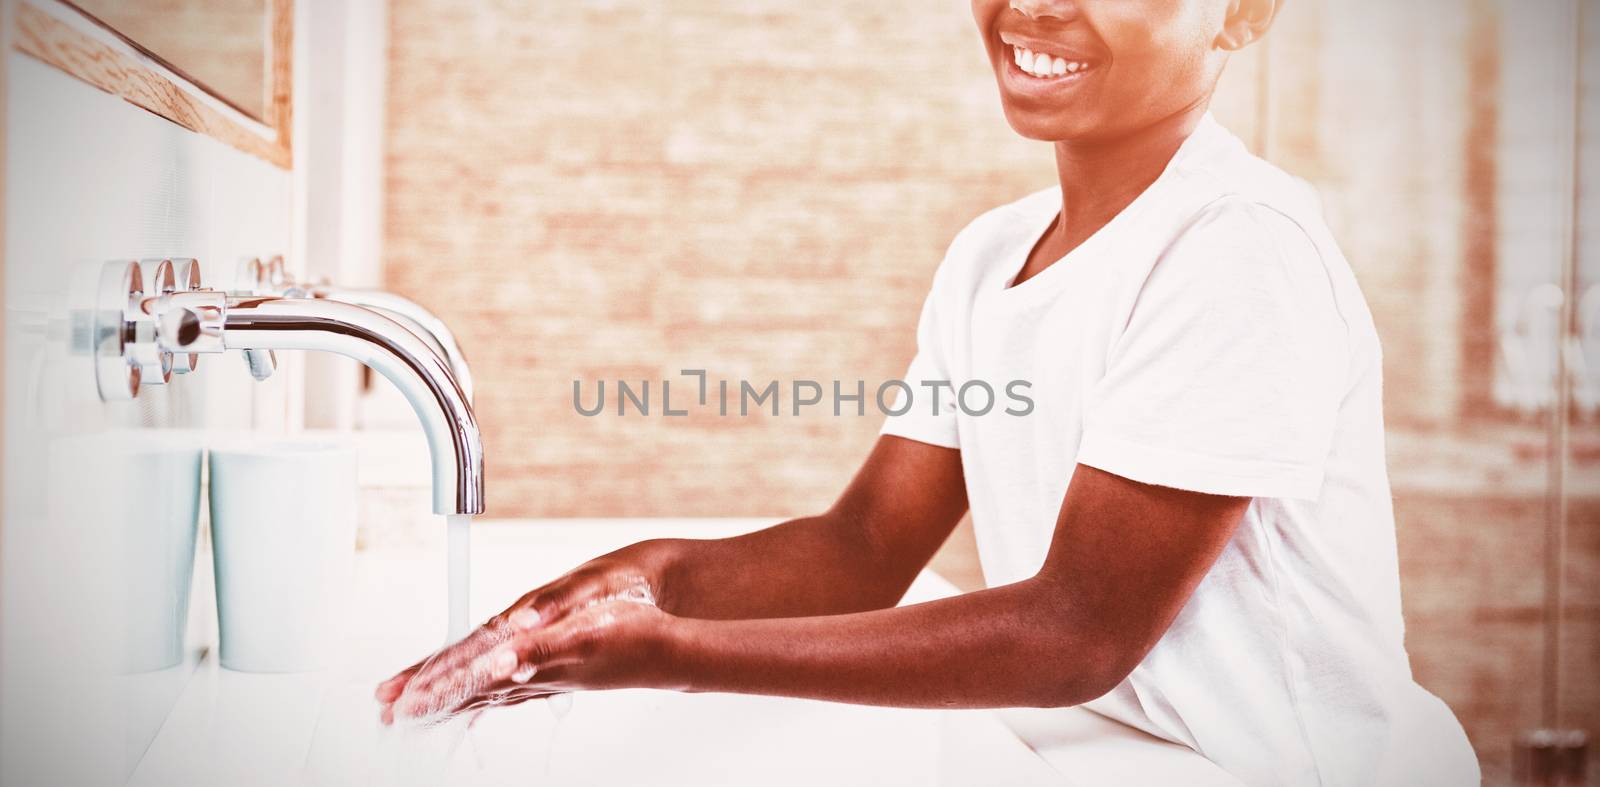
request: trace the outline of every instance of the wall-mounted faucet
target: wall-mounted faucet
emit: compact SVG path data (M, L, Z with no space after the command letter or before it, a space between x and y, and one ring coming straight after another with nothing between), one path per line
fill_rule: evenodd
M197 353L173 353L162 348L156 340L158 317L156 310L166 295L201 289L199 265L195 259L175 258L109 262L99 270L95 305L91 310L74 313L73 330L86 350L91 349L95 357L95 373L98 392L102 400L115 401L135 398L141 385L159 385L168 383L172 374L186 374L198 368L199 357Z
M234 292L240 295L263 295L330 300L364 307L377 312L401 324L424 340L446 362L469 404L473 401L473 379L468 362L453 333L445 323L422 305L402 296L381 290L339 287L323 283L304 283L296 281L287 271L281 257L275 257L264 263L254 259L244 262L239 273L240 286Z
M136 394L144 370L156 359L181 357L190 369L199 355L235 349L255 354L251 364L270 363L266 354L278 350L327 351L351 357L373 368L399 388L420 418L429 446L432 462L434 511L441 514L479 514L484 508L483 452L481 438L470 403L443 357L411 328L372 309L323 298L234 295L199 288L198 266L190 261L184 276L194 287L146 291L138 263L109 263L100 279L101 291L94 319L96 367L102 398L124 398Z

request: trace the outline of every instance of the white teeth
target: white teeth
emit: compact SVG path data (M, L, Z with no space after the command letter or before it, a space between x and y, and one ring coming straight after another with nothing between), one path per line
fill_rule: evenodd
M1055 57L1042 53L1037 53L1022 47L1013 46L1014 60L1019 70L1039 78L1050 78L1070 75L1089 68L1087 63L1067 61L1063 58Z

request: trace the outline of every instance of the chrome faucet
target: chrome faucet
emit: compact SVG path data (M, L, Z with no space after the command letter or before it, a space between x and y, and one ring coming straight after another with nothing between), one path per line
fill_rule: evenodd
M220 334L223 349L260 350L307 350L332 352L356 359L383 375L401 391L420 419L432 457L434 510L440 514L476 514L484 512L483 451L479 429L467 397L440 356L410 329L372 310L322 298L226 297L220 314L200 304L183 305L186 299L176 299L179 312L163 322L173 328L157 335L174 337L165 347L172 352L199 352L194 343L183 343L184 335Z
M429 445L432 463L434 512L441 514L479 514L484 510L483 451L479 429L467 397L442 356L410 328L374 310L334 300L314 298L228 295L215 290L189 289L144 293L137 263L110 263L101 279L102 291L94 320L95 350L102 397L130 388L119 369L132 369L132 395L137 395L139 373L153 355L190 357L236 349L251 353L252 372L276 350L328 351L356 359L377 371L399 388L419 417ZM199 283L197 266L192 281Z
M346 303L371 309L399 323L424 340L437 355L444 360L469 403L473 402L474 388L470 367L453 333L444 322L423 306L405 297L383 290L339 287L324 283L300 283L288 273L281 257L274 257L265 263L247 259L239 273L244 287L235 291L238 295L273 295L283 297L321 299Z

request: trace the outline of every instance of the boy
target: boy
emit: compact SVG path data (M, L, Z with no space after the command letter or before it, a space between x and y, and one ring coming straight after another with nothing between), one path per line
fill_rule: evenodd
M1393 520L1384 457L1379 344L1361 293L1304 187L1250 154L1205 112L1227 56L1266 32L1278 0L973 0L1009 123L1023 136L1054 143L1061 186L989 212L953 241L922 312L908 383L1028 380L1035 409L1025 417L924 406L890 418L860 473L830 511L734 539L648 541L600 558L529 594L466 640L378 687L385 718L449 713L571 689L641 687L757 693L912 707L1060 707L1080 704L1201 753L1249 785L1475 784L1474 756L1449 710L1413 682L1403 646ZM989 590L910 607L892 606L970 507Z

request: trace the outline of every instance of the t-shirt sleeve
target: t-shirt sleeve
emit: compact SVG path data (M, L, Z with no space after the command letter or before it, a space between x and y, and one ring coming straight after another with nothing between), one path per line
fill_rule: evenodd
M938 305L941 287L940 282L947 274L941 271L924 303L917 327L917 351L901 381L904 385L885 390L895 390L895 398L880 432L942 447L959 448L954 398L948 387L943 388L936 410L930 386L948 385L952 379L946 355L943 326Z
M1349 371L1349 337L1329 276L1316 248L1298 225L1270 209L1245 203L1226 202L1205 212L1158 260L1136 300L1124 330L1112 344L1104 377L1089 390L1078 462L1142 483L1217 495L1315 500L1319 497Z

